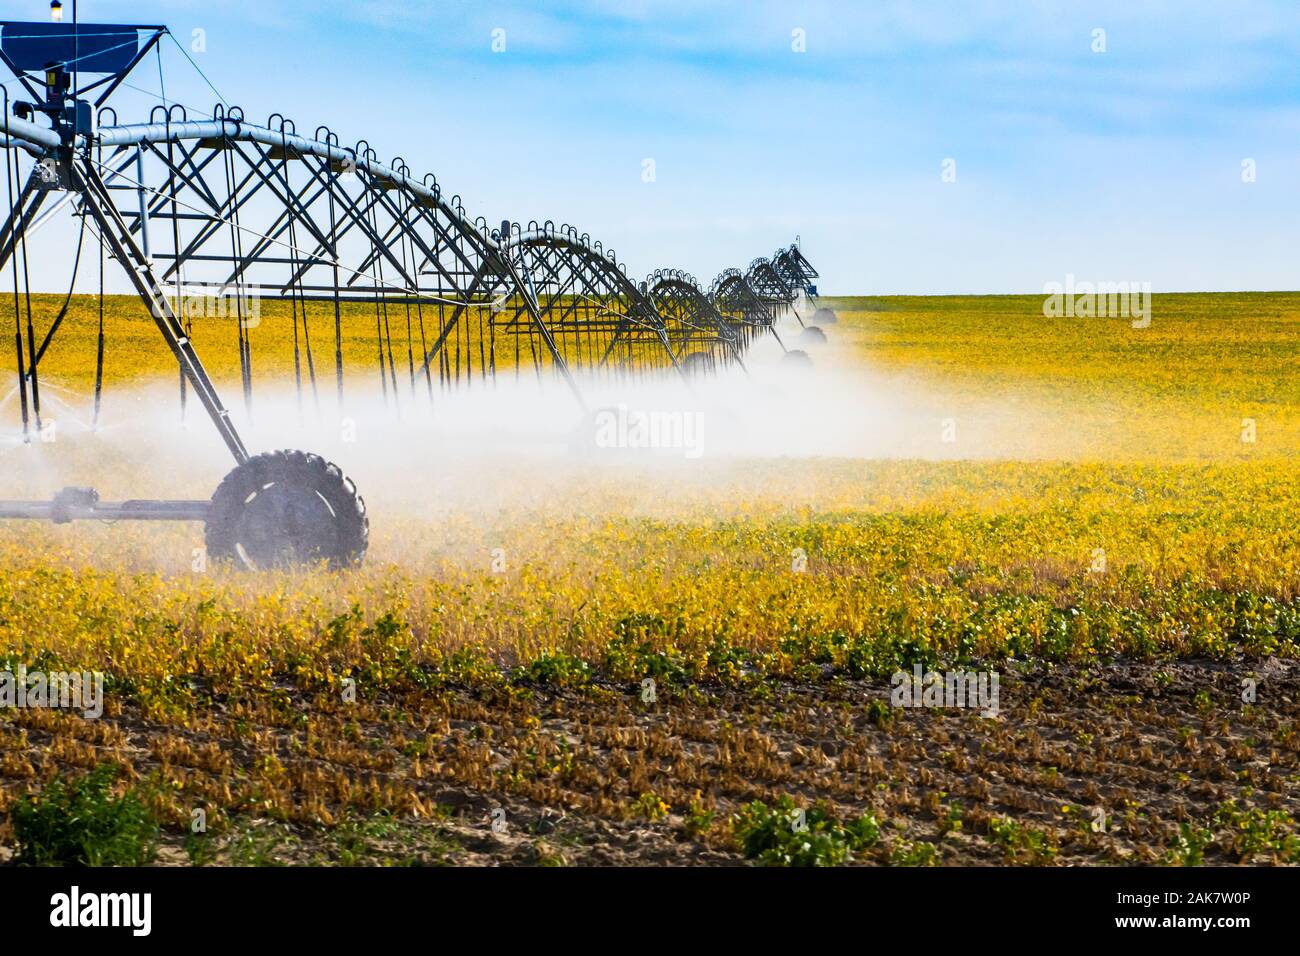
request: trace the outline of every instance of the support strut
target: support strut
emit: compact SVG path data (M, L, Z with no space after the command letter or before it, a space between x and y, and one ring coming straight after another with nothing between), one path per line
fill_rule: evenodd
M0 500L0 519L50 521L57 524L64 524L79 520L180 521L202 522L207 520L211 506L208 501L179 500L134 500L122 502L101 502L97 491L89 488L66 488L49 501L41 502Z
M179 365L183 377L192 387L237 464L244 464L250 457L193 345L164 293L150 261L137 243L109 197L106 187L93 168L73 165L73 186L83 193L85 211L94 218L105 241L109 244L114 256L128 274L141 299L150 312Z

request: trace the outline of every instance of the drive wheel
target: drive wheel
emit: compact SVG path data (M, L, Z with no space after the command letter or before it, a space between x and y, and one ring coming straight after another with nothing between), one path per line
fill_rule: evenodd
M798 350L788 350L782 358L782 365L789 369L801 372L813 369L813 361L806 351Z
M358 565L368 546L369 525L364 502L353 484L337 466L316 455L295 451L278 451L255 456L229 473L213 494L205 534L208 557L214 561L227 561L251 570L282 569L325 562L334 569Z

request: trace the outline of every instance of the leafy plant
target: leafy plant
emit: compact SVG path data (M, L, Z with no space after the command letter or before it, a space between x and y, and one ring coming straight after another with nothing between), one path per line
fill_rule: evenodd
M746 857L766 865L787 866L832 866L850 862L854 853L875 845L879 838L879 825L873 816L865 815L843 825L818 805L802 811L787 795L781 798L772 808L758 800L743 808L734 821L734 832Z
M1195 826L1185 821L1180 824L1179 834L1164 859L1165 864L1184 866L1201 866L1204 862L1204 850L1214 843L1214 836L1211 830Z
M940 856L939 849L936 844L923 841L917 841L913 842L901 841L892 848L889 859L890 864L896 866L921 867L938 865Z
M688 834L692 837L698 837L711 830L714 824L716 815L714 811L705 808L700 794L697 790L685 815L684 826Z
M512 679L517 683L532 683L554 687L580 687L589 683L592 675L592 668L587 662L561 651L556 651L541 657L522 667L516 669Z
M18 846L16 862L36 866L139 866L149 863L154 858L159 827L144 799L134 789L128 789L119 796L112 796L112 785L118 772L113 764L101 764L86 775L70 780L57 776L40 791L20 799L14 807L11 815Z
M653 792L644 792L638 799L634 805L634 809L638 815L652 822L664 819L669 813L670 807Z
M989 823L988 832L994 843L1002 848L1009 862L1023 862L1032 865L1043 865L1051 863L1057 854L1057 847L1053 835L1037 828L1019 823L1009 818L995 817Z

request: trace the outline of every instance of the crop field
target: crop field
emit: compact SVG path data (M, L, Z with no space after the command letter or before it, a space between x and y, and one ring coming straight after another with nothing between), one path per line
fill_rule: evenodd
M1300 864L1300 370L1300 294L1155 295L1147 329L1123 319L1043 317L1041 297L841 298L810 377L755 371L728 418L708 417L699 457L582 456L564 445L424 437L412 404L401 427L363 423L354 442L340 444L332 399L333 327L323 308L311 333L329 344L319 419L286 388L243 410L232 322L195 320L194 343L253 435L325 452L355 478L369 505L373 541L362 569L246 574L203 561L201 527L0 524L0 671L103 672L105 713L98 720L54 708L0 708L0 861L201 864L888 864ZM195 408L180 427L175 367L135 300L108 300L102 429L89 431L98 300L77 297L41 371L52 440L19 441L15 402L1 406L3 498L47 497L64 485L96 485L106 498L208 496L230 463ZM994 708L897 705L897 673L996 675ZM288 307L266 302L249 341L263 381L294 381ZM376 325L354 322L343 350L347 375L378 385ZM35 298L37 328L47 327L63 300ZM396 341L398 382L407 389L405 315Z

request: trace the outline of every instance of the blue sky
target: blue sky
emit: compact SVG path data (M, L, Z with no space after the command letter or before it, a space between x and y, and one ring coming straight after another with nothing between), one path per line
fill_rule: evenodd
M558 2L172 0L82 0L82 20L165 22L188 48L195 29L205 30L206 50L193 57L224 97L258 121L279 110L307 131L328 123L347 144L365 137L385 160L400 155L419 173L429 171L476 216L572 222L615 248L634 276L668 265L705 279L802 236L805 251L822 272L822 291L847 294L1036 292L1071 273L1080 279L1150 281L1156 291L1300 288L1300 4L1250 0L816 3L791 0L704 3L681 0L569 0ZM169 96L209 111L215 97L172 47L164 61ZM5 18L45 19L46 2L0 3ZM156 70L138 73L140 86L158 90ZM505 30L505 52L492 52L492 30ZM1242 182L1242 162L1255 163L1256 182ZM796 28L806 35L806 53L791 49ZM642 181L645 159L655 160L655 182ZM1105 30L1105 52L1093 52L1096 29ZM955 160L956 181L941 176L946 159Z

